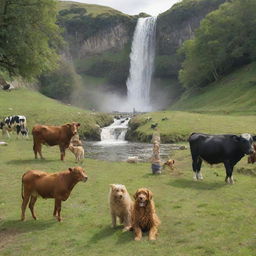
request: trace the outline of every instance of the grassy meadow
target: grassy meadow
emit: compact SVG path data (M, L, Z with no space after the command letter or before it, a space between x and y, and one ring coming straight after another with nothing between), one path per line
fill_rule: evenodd
M102 113L98 113L85 110L69 105L64 104L60 102L49 98L35 91L24 88L8 92L0 90L0 101L1 105L0 110L0 117L1 121L4 117L11 115L25 115L27 119L27 124L30 131L35 124L60 125L71 122L75 121L81 123L81 127L79 130L80 134L86 137L96 133L97 125L105 126L112 122L112 118L110 115Z
M43 147L43 152L46 160L33 160L32 140L17 140L13 138L8 141L9 145L0 147L0 255L6 256L37 255L132 255L215 255L247 256L256 254L255 197L255 177L234 173L236 185L224 185L225 174L222 165L211 167L204 163L203 168L204 180L200 182L192 181L192 175L190 154L188 150L169 152L176 161L176 168L173 173L167 170L160 176L151 176L149 163L130 164L122 162L110 162L87 159L82 164L86 171L89 178L86 183L78 183L73 190L69 199L62 204L62 214L64 221L59 223L52 217L53 205L53 199L44 200L39 198L34 207L39 220L33 221L29 209L26 210L26 222L20 222L21 190L21 177L24 172L30 169L38 169L50 172L60 171L75 165L74 157L69 151L64 162L59 161L59 154L58 147ZM120 183L125 184L130 194L134 194L137 188L146 187L153 191L157 212L162 222L157 241L149 242L146 235L140 242L133 241L133 232L122 233L121 227L114 229L110 228L111 220L108 205L108 192L110 183ZM246 168L246 157L237 166Z

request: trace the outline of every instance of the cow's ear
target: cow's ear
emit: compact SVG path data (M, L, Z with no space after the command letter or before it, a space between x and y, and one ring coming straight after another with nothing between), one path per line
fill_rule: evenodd
M76 126L78 127L82 124L79 123L78 122Z
M256 135L252 136L253 140L254 141L256 141Z
M67 169L71 172L73 171L73 168L71 168Z

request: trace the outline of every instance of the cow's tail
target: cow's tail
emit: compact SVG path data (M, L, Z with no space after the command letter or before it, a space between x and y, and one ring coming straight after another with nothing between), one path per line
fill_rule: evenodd
M25 174L23 174L21 182L21 196L23 200L24 198L24 186L23 179Z

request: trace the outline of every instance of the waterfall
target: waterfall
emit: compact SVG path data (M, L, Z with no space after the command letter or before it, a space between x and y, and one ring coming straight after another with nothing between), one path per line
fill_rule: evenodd
M130 55L130 73L126 83L127 89L127 99L129 108L129 112L134 110L143 112L146 111L151 111L152 109L150 102L150 91L152 75L154 66L155 50L156 24L157 17L148 17L146 18L140 18L138 19L133 38L131 54Z
M102 128L101 136L101 140L100 144L108 144L121 143L125 143L128 141L125 141L125 137L128 127L128 123L130 119L131 118L120 118L118 119L114 119L114 122L109 126Z

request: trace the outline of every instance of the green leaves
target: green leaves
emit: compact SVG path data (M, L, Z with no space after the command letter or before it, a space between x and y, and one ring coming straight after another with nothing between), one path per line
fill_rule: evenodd
M185 55L185 60L179 73L179 78L184 87L197 87L204 86L211 81L218 80L222 75L227 73L236 67L255 60L256 46L256 35L255 31L256 23L256 0L235 0L221 5L219 9L209 14L201 23L200 27L195 34L195 38L184 43L179 52Z
M43 72L51 70L57 66L58 56L57 50L62 44L62 39L60 35L59 27L55 24L56 18L56 2L53 0L17 0L13 1L9 0L4 0L0 10L0 70L9 72L13 76L19 75L27 79L31 79L37 76Z

